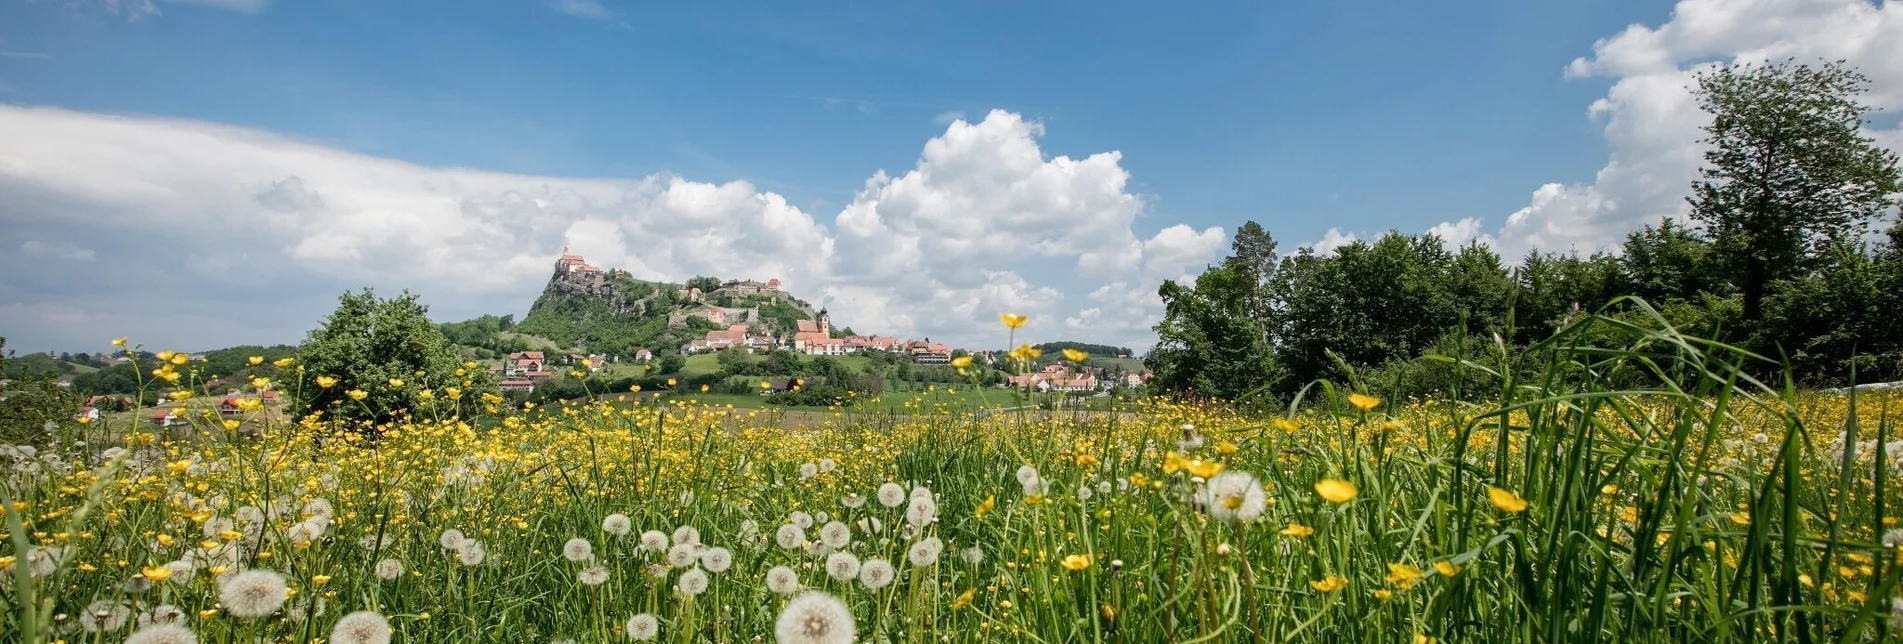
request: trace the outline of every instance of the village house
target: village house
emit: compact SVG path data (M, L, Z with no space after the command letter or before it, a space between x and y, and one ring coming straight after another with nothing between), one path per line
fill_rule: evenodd
M654 355L652 351L646 348L637 348L634 353L633 357L636 362L645 363L654 359Z
M505 392L528 392L533 390L536 383L533 381L525 379L506 379L499 382L499 388Z
M912 358L916 363L926 365L941 365L950 363L952 350L946 345L930 342L928 338L924 340L915 340L906 342L901 352Z
M183 421L174 410L156 410L150 417L150 421L155 425L162 428L169 427L182 423Z
M739 347L751 350L754 346L750 341L748 325L734 324L723 330L708 331L703 338L691 341L680 349L681 354L688 354L718 351L733 347Z
M831 337L831 329L829 319L825 311L821 311L813 320L796 320L796 330L792 339L792 350L810 355L824 355L831 356L844 355L846 351L846 343L841 339Z
M1100 387L1099 380L1092 369L1074 370L1068 365L1063 363L1053 363L1038 371L1015 375L1008 378L1010 385L1016 388L1032 389L1042 392L1056 391L1065 392L1093 391Z
M535 373L542 372L547 360L543 351L522 351L511 353L504 365L502 375L506 377L524 376Z

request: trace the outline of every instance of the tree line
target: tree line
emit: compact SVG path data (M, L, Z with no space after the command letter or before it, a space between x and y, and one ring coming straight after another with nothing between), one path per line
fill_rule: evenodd
M1427 353L1478 358L1496 344L1530 346L1582 314L1601 312L1648 324L1658 317L1677 328L1747 348L1783 363L1802 384L1827 385L1859 381L1903 379L1903 247L1903 224L1891 221L1884 236L1869 234L1882 220L1895 214L1899 193L1898 157L1866 135L1865 77L1837 62L1814 66L1785 62L1722 67L1698 76L1694 94L1712 120L1706 127L1704 164L1686 196L1690 215L1682 221L1669 217L1628 235L1616 251L1587 254L1532 251L1510 267L1491 248L1474 242L1454 249L1432 234L1388 233L1372 241L1355 241L1325 254L1306 247L1283 257L1272 235L1253 220L1238 228L1229 256L1187 284L1167 281L1159 289L1166 315L1155 328L1159 342L1146 361L1156 389L1236 400L1255 391L1284 398L1317 379L1353 373L1371 387L1407 394L1445 393L1451 370L1415 359Z

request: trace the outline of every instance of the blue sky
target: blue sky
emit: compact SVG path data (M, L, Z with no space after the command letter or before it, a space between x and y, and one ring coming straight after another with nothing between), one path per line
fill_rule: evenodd
M840 302L852 325L984 342L984 336L924 322L941 315L867 303L883 293L841 266L852 261L838 218L881 169L893 177L925 168L920 151L959 118L1033 141L1042 159L1116 152L1134 217L1085 234L1041 236L1021 205L999 205L993 228L1050 243L1035 257L970 259L971 278L953 277L913 305L957 308L959 324L990 317L992 307L1044 300L1045 335L1142 344L1157 280L1192 273L1205 261L1151 262L1211 248L1157 240L1160 231L1225 235L1246 218L1261 221L1285 246L1444 225L1515 255L1532 246L1597 249L1634 222L1674 211L1666 196L1583 195L1607 187L1609 160L1662 148L1691 151L1696 119L1621 86L1665 96L1691 66L1786 45L1828 50L1822 28L1714 40L1673 21L1676 12L1719 12L1747 25L1769 12L1858 7L1892 22L1898 10L1858 0L1802 0L1780 10L1715 0L1408 3L863 2L634 3L565 1L0 0L0 99L21 131L132 138L168 129L217 128L216 138L270 137L270 145L347 153L360 164L389 161L432 171L463 168L523 178L508 187L455 193L458 207L554 179L623 181L591 198L600 208L562 215L573 220L627 220L629 206L608 196L646 178L676 176L700 185L742 181L756 193L782 195L842 257L809 268L750 245L761 257L704 266L738 272L757 266L815 275L803 296ZM225 174L147 176L138 164L59 156L60 164L122 168L94 178L0 176L0 189L32 204L0 208L0 220L32 232L38 255L107 266L115 239L135 240L142 214L86 197L82 186L119 182L197 187ZM153 326L154 342L293 341L352 276L317 267L325 257L370 261L369 249L307 234L260 238L256 262L277 252L293 258L273 279L311 292L271 295L302 319L203 330L204 323ZM78 330L130 324L130 311L59 297L71 275L44 275L1 285L0 332L25 349L87 341ZM545 276L541 267L481 288L373 279L424 291L443 316L523 310ZM291 170L241 183L249 188L293 178L335 217L382 211L370 196L342 198L287 160ZM522 256L592 239L591 229L524 227ZM1133 243L1145 248L1118 256L1146 267L1140 274L1088 269L1084 247ZM651 257L643 240L671 235L663 221L646 220L597 254ZM883 224L929 246L952 230L884 213ZM147 129L107 135L95 120L121 114ZM941 197L975 185L932 171ZM127 154L108 137L84 154ZM1078 312L1091 307L1123 323L1095 324ZM11 161L38 167L52 158L19 151ZM203 266L193 280L234 279ZM677 277L678 266L649 266L655 277ZM79 155L56 139L44 155ZM1586 238L1553 234L1578 228L1597 231ZM1691 118L1691 128L1647 125ZM1026 124L989 120L997 109Z
M842 206L872 170L909 165L922 140L942 131L937 114L1006 108L1047 123L1046 150L1056 154L1122 150L1138 191L1155 195L1158 218L1226 226L1256 216L1294 242L1320 237L1320 221L1349 219L1362 229L1421 228L1444 219L1512 211L1542 181L1585 179L1604 159L1598 132L1582 111L1607 83L1567 81L1559 71L1597 39L1630 23L1663 19L1670 6L1660 2L1290 3L1095 3L1086 11L1065 3L676 3L606 4L613 17L580 20L530 0L518 2L279 2L253 15L188 4L159 3L164 15L129 22L50 0L15 2L0 8L0 47L49 54L50 60L8 60L0 70L13 101L193 118L293 133L366 152L424 163L554 175L629 176L672 170L702 180L748 179L801 205Z

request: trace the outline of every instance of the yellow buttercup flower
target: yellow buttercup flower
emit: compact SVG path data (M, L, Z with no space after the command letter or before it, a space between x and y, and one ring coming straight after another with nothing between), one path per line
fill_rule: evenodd
M389 387L395 388L399 388L405 385L402 379L395 378L391 378L387 380Z
M1064 348L1062 352L1066 359L1074 363L1081 363L1088 359L1089 354L1083 351L1069 348Z
M1191 460L1186 468L1192 475L1206 479L1210 479L1225 469L1224 464L1214 461Z
M251 356L247 359L249 364L254 366L262 364L264 360L264 356Z
M1296 538L1304 538L1310 536L1314 533L1314 529L1310 527L1297 523L1291 523L1279 532L1280 535Z
M1310 582L1311 587L1318 592L1325 593L1333 593L1345 589L1349 582L1344 578L1334 575L1329 575L1319 580L1314 580Z
M1025 315L1006 313L1001 313L999 316L1004 325L1012 329L1017 329L1022 327L1028 319Z
M123 336L116 338L111 341L112 346L117 347L123 347L127 344L128 338Z
M273 361L273 366L280 368L286 368L290 366L295 362L294 358L286 357Z
M1386 578L1389 583L1404 590L1410 588L1424 577L1424 572L1420 569L1405 563L1388 563L1387 568L1389 572Z
M1318 481L1314 486L1315 490L1322 498L1331 503L1340 504L1353 500L1358 496L1358 489L1353 483L1345 480L1329 478Z
M995 495L990 495L973 510L976 517L983 517L995 508L996 502Z
M1497 487L1488 486L1488 493L1489 500L1496 508L1509 513L1517 513L1525 511L1528 507L1528 502L1513 491Z
M1092 562L1091 556L1083 554L1073 554L1067 556L1060 561L1060 565L1065 568L1072 571L1081 571L1090 567Z
M354 389L347 392L346 395L353 400L360 401L364 400L369 395L365 391L358 389Z
M149 566L141 569L141 576L152 582L161 582L165 581L173 575L174 571L164 566Z
M327 375L320 375L315 378L315 383L321 388L328 388L333 386L339 381L335 378Z
M1353 406L1365 412L1373 409L1382 402L1379 398L1356 392L1348 395L1347 400Z
M960 610L970 605L975 597L975 588L968 589L955 598L949 607L953 610Z
M1433 562L1433 567L1440 576L1452 576L1460 572L1461 567L1447 560Z
M953 367L962 369L968 367L972 364L973 360L972 356L968 355L962 355L952 359L950 363Z
M1292 432L1300 429L1301 425L1298 421L1287 418L1276 418L1271 422L1275 427L1284 431Z

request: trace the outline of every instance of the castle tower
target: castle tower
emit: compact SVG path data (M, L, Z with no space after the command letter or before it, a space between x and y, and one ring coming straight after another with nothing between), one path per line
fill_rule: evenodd
M831 330L828 312L823 308L817 313L815 318L819 328L819 332L828 336L831 336Z

